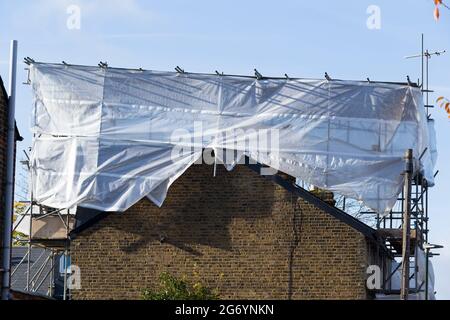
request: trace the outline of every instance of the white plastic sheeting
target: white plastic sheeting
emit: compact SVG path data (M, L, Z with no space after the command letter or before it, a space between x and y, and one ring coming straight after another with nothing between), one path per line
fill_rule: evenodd
M39 203L56 208L68 208L76 205L108 211L124 211L145 196L161 207L171 184L202 156L202 149L213 149L230 170L244 155L311 184L362 201L369 207L381 213L389 211L394 204L402 186L404 163L402 159L406 149L413 148L416 159L428 147L419 167L431 184L435 157L435 148L428 125L420 90L407 85L333 80L263 79L244 77L118 69L37 63L31 66L31 78L35 99L32 130L35 135L32 154L33 193ZM233 151L231 155L221 156L221 150Z
M427 275L426 270L427 257L425 251L419 248L418 247L416 255L418 269L417 272L417 284L419 288L423 284L423 289L419 294L420 300L425 300L425 287ZM428 263L428 297L431 301L436 299L434 292L435 292L434 288L435 280L434 270L432 261L429 258Z
M411 292L407 298L411 300L425 300L426 296L425 290L426 288L426 279L427 275L426 270L426 252L418 247L414 258L416 259L414 272L411 272L411 277L409 283L409 287ZM394 261L391 266L391 271L392 275L390 279L390 290L401 290L401 267L401 263ZM428 300L436 300L434 286L435 281L433 265L431 259L428 262ZM386 298L379 294L378 298L381 299ZM393 298L399 298L399 295Z

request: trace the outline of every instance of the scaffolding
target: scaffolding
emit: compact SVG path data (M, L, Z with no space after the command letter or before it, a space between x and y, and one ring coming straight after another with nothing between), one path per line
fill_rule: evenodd
M424 293L428 298L428 258L434 255L429 253L429 237L428 192L429 186L427 181L417 169L411 179L410 192L403 190L399 196L393 209L386 215L382 215L378 212L367 210L359 211L360 216L367 216L374 220L377 233L383 241L389 256L395 261L405 256L403 241L404 239L403 231L405 227L404 218L406 207L410 208L410 231L408 237L410 250L406 255L409 267L409 282L412 286L407 291L411 294L419 294ZM59 255L64 256L64 282L63 299L70 299L70 289L68 285L68 258L70 254L70 234L75 225L75 213L68 209L55 209L44 206L36 202L31 194L30 200L27 204L25 212L21 214L18 222L14 227L15 231L22 222L29 220L29 229L26 239L15 239L26 245L27 252L18 265L27 264L27 281L24 290L31 293L35 292L44 285L48 284L47 296L53 296L54 286L55 258ZM391 295L400 293L400 288L393 286L393 278L406 262L402 261L389 270L384 270L381 293ZM426 51L422 51L422 61L426 56L426 84L424 85L425 76L423 75L420 87L425 97L428 119L432 118L428 111L431 107L428 96L431 91L428 85L428 59L433 55ZM50 251L49 256L36 268L31 260L33 248L44 248ZM422 268L419 255L426 253L426 281L421 281L418 273ZM12 278L17 275L18 266L12 272ZM44 272L47 263L51 266L49 271ZM346 202L344 197L343 211L346 211ZM427 150L421 150L422 156ZM425 66L422 62L422 72ZM365 228L362 224L360 228Z
M428 242L429 229L428 224L429 219L428 212L428 199L429 187L426 181L420 173L416 173L412 178L411 183L411 194L406 198L404 189L399 196L396 204L389 214L384 216L376 212L368 210L360 212L361 215L368 217L375 221L375 228L382 239L392 258L401 263L394 263L394 267L385 274L382 289L378 292L388 295L396 295L400 294L400 289L392 283L394 275L399 274L402 267L403 243L404 213L406 205L405 200L409 199L410 211L410 236L409 245L410 249L409 254L409 271L410 285L409 294L416 295L420 294L426 295L426 281L420 281L419 271L423 272L423 265L421 265L419 255L423 252L427 251L425 246Z
M401 294L401 288L393 288L392 281L393 277L404 266L409 269L401 273L408 273L409 281L405 294L420 295L427 301L430 295L429 288L429 258L440 254L430 253L430 249L441 249L441 245L429 245L429 217L428 206L429 184L418 170L410 177L405 179L405 187L400 194L394 207L386 216L370 210L363 211L359 214L375 219L375 226L394 259L400 260L390 272L385 275L381 292L388 295L395 294ZM435 107L430 104L430 93L434 92L429 88L429 61L432 56L439 56L445 53L445 50L433 52L424 49L424 37L422 33L421 42L422 53L418 55L407 56L406 59L415 58L421 58L421 81L420 88L424 99L428 122L432 121L430 109ZM424 272L426 279L421 279L419 272ZM421 255L425 256L425 262L421 261ZM435 171L434 178L438 175L439 171ZM405 226L405 221L409 221L409 225ZM410 249L405 254L405 247Z
M26 265L25 274L26 280L23 288L18 288L18 290L25 293L35 294L46 286L45 295L51 298L56 297L55 292L55 276L57 272L63 271L63 291L60 297L64 300L70 299L70 290L68 284L68 274L70 274L70 232L73 228L74 224L74 214L69 210L54 209L43 206L34 201L31 196L31 201L18 203L26 208L22 213L16 214L17 220L13 228L14 232L22 231L19 236L14 237L14 241L18 246L14 248L26 248L26 252L12 271L11 276L12 287L14 288L18 278L24 277L18 272ZM55 260L61 257L62 266ZM39 253L36 259L34 252Z

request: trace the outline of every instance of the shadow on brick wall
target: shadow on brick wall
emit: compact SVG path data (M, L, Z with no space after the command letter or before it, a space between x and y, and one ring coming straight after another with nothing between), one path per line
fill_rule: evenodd
M115 230L113 239L119 239L119 248L126 253L132 253L153 245L169 244L193 255L202 256L197 246L207 246L225 250L232 250L232 237L238 238L242 232L252 232L256 238L267 232L267 222L261 221L270 216L277 202L277 189L276 185L255 174L245 167L239 167L229 173L223 166L218 166L216 177L212 173L213 167L205 165L194 165L180 178L171 187L163 205L160 209L148 199L143 199L124 213L115 213L108 215L106 219L85 232L89 233L95 232L104 225ZM234 223L231 235L229 226L238 220L244 220L246 223Z

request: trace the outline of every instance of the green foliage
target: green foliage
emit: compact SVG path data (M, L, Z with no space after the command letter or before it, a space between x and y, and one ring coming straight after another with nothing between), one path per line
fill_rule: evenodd
M143 294L143 299L146 300L219 300L218 289L212 290L198 281L193 284L187 281L185 277L180 279L164 271L159 277L160 281L158 291L145 290Z
M12 235L13 239L13 246L25 246L26 242L24 241L27 239L27 235L24 234L17 231L14 231ZM15 201L14 205L14 209L15 213L13 217L13 221L14 223L17 219L19 214L23 214L26 208L27 207L23 204Z

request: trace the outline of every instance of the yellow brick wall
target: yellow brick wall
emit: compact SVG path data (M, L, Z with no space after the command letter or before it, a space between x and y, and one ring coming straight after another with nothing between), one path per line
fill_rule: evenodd
M367 240L359 233L303 200L298 200L281 187L259 176L246 167L240 166L230 173L218 165L217 177L213 177L213 167L204 165L195 165L173 184L163 207L159 208L145 198L124 213L111 215L78 236L71 244L72 262L81 268L81 290L72 291L73 299L140 299L144 289L154 287L161 272L167 271L175 275L191 278L194 271L212 288L218 287L222 299L366 299L365 272L367 265ZM166 240L161 243L161 236Z
M8 114L7 103L7 99L1 83L0 84L0 248L4 247L3 246L4 212L5 197L4 199L6 179L6 160L7 138L7 122ZM3 254L0 251L0 268L1 270ZM2 280L2 276L0 279L0 285Z

